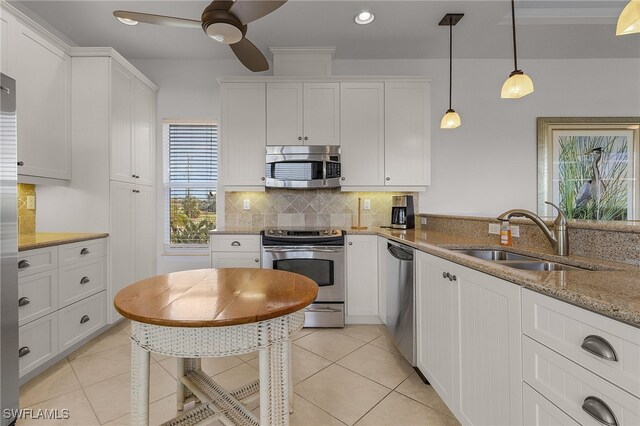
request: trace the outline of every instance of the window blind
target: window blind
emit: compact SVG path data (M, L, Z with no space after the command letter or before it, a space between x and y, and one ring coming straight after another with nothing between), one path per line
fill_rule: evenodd
M202 124L168 124L168 131L169 155L168 178L169 183L209 183L217 181L217 162L218 158L217 147L217 126Z

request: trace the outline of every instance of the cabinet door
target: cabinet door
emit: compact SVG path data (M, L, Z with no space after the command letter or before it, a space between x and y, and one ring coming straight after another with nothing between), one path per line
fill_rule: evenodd
M385 86L385 184L392 186L425 186L430 184L430 84L423 82L387 82Z
M133 110L134 78L131 74L114 61L112 61L111 80L111 180L126 182L135 182L133 168L133 128L132 124Z
M113 308L112 303L114 297L118 291L134 282L133 269L134 255L133 250L134 226L134 185L111 181L110 186L110 261L111 269L110 286L108 290L108 297L110 309L109 318L109 323L113 323L120 317Z
M456 362L459 348L458 339L458 281L450 280L445 274L454 274L452 263L418 251L415 256L416 264L416 308L417 366L426 377L445 403L453 410L457 402L458 380L458 366Z
M339 99L340 94L339 87L339 83L304 83L304 145L340 145L340 126L339 122L340 118L339 110L340 106Z
M266 116L265 103L266 91L264 83L227 83L222 85L221 93L222 105L222 126L221 130L224 185L229 186L264 186L266 131Z
M372 267L377 263L377 237L374 235L348 235L347 238L346 262L347 268L346 284L347 288L347 298L346 302L347 310L347 315L378 315L378 271L376 267Z
M382 323L386 324L386 303L387 281L387 264L384 260L387 253L387 239L382 237L377 237L378 251L378 315Z
M520 287L513 284L467 268L457 266L456 273L460 291L459 305L460 361L459 418L462 424L485 425L518 425L522 423L522 372Z
M144 186L136 186L136 192L132 194L134 199L135 229L134 250L133 281L137 281L148 278L155 275L155 222L154 193L153 188Z
M211 252L211 268L260 268L260 252L245 252L241 253L233 252Z
M303 134L303 96L302 83L266 83L267 97L267 134L266 145L295 145L302 144Z
M577 426L578 423L536 391L525 383L523 386L523 424L529 426L554 426L558 425L573 426Z
M8 37L9 23L5 13L0 18L0 72L7 75L11 76L8 69L8 56L7 52L9 51Z
M10 65L16 83L18 119L18 161L23 162L23 166L19 167L18 174L59 179L71 179L70 108L70 57L54 45L19 22L15 21L15 30L11 31L15 37L11 43L15 45L16 56L11 59L15 62Z
M144 185L153 185L154 181L155 141L155 92L139 81L135 79L134 86L133 125L133 150L134 165L132 169L136 177L137 183Z
M342 186L384 186L384 87L383 83L340 83L340 139L342 168L345 172L342 177Z

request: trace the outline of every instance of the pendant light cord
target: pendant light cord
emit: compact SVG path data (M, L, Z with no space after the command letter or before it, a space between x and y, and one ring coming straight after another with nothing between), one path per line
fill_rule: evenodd
M513 41L514 63L514 70L518 70L517 61L516 35L515 18L515 3L514 5L515 0L511 0L512 15L512 19Z
M450 30L450 70L449 75L450 79L449 83L449 110L453 109L452 108L452 29L453 25L451 20L449 24Z

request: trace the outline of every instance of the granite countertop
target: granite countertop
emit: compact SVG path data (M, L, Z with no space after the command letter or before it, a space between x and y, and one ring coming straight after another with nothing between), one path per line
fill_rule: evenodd
M427 232L419 229L406 231L383 228L373 228L360 231L347 229L347 234L376 235L406 244L419 250L514 283L529 289L581 307L640 328L640 268L631 265L603 260L578 256L557 256L519 248L498 246L477 238L432 231ZM490 261L475 258L452 250L468 248L475 249L498 249L580 267L588 268L591 270L547 271L531 271L516 269ZM226 228L222 230L212 231L212 234L259 234L261 229L241 228Z
M72 243L109 237L109 233L36 233L32 234L20 234L18 237L18 251L22 251L35 249L59 245Z

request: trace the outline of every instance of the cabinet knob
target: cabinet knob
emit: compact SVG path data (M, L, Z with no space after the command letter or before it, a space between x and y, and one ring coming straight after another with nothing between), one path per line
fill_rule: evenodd
M136 175L134 174L132 174L131 177L136 178Z
M86 255L90 254L90 250L87 248L82 248L80 252L80 255Z
M21 357L25 356L30 353L30 348L27 346L23 347L22 346L19 350L19 357Z
M24 166L24 162L22 161L18 161L17 164L17 166Z
M443 278L448 278L449 274L447 272L443 272L442 274Z
M609 426L617 426L618 424L616 417L611 409L604 401L597 397L593 396L588 396L584 401L582 405L582 409L592 417L602 424Z
M618 361L617 355L613 347L607 340L600 336L594 335L588 335L583 341L581 348L586 351L594 355L606 360L613 361Z
M349 242L348 245L353 245L353 242Z
M345 177L341 177L342 182L343 181L347 179Z
M304 138L305 141L309 139L308 138L306 135Z
M82 285L89 283L90 281L89 277L85 276L80 280L80 284L84 284Z
M29 261L25 259L18 261L18 269L25 269L31 266Z
M261 177L261 180L264 181L265 181L265 177Z
M25 306L31 303L29 298L27 297L21 297L18 301L18 307Z
M390 181L390 177L386 177L385 179L386 181Z
M300 136L299 135L298 140L302 140L302 137Z
M90 321L90 317L87 315L85 315L81 318L80 323L83 324Z
M449 279L451 280L449 281L457 281L457 279L456 275L451 275Z
M259 263L259 258L255 258L254 261L257 263Z

